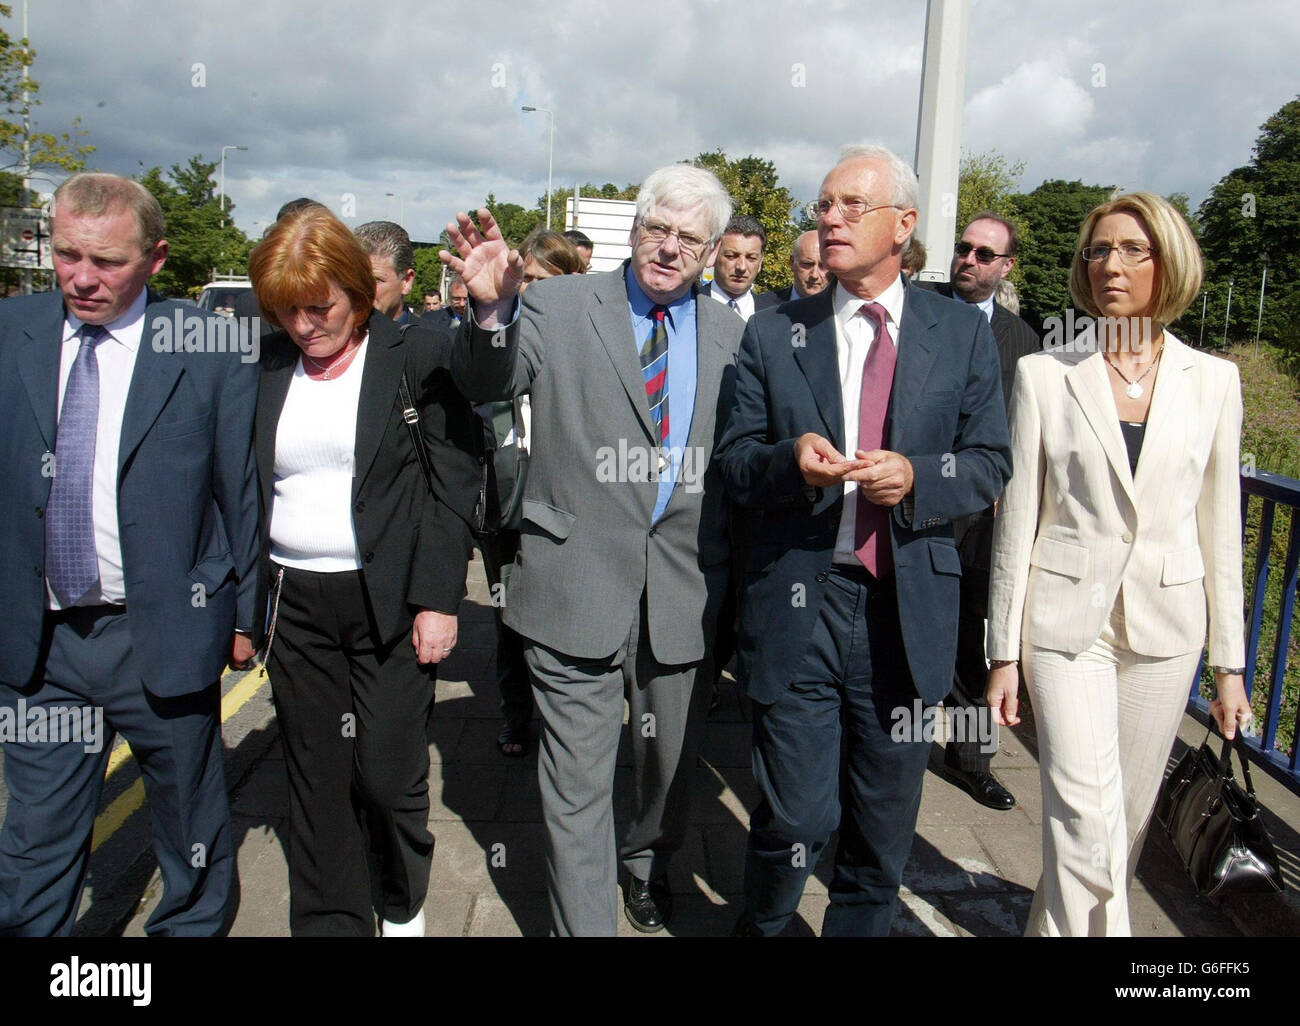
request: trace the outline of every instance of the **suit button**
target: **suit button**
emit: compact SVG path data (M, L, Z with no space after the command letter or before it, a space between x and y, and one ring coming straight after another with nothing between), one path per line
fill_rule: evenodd
M486 456L479 456L477 462L481 465L486 463Z
M44 515L44 509L41 507L35 507L35 513L37 517L43 519Z
M653 527L649 530L648 535L650 537L655 537L657 534L657 527Z
M364 562L368 564L374 561L374 552L367 552L364 556Z
M824 583L829 579L829 575L825 570L816 574L815 579L818 583Z
M364 501L358 501L354 508L356 513L360 514L364 513L366 507Z
M1126 531L1122 536L1121 539L1125 544L1130 544L1133 540L1133 535L1129 532Z

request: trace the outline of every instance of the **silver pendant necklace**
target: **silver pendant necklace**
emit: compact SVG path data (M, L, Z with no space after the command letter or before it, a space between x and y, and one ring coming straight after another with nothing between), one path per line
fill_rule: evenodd
M1141 398L1145 391L1141 383L1155 368L1162 354L1164 345L1163 341L1155 357L1144 372L1136 379L1129 379L1111 359L1109 352L1104 353L1104 357L1113 370L1117 373L1126 384L1126 395L1131 399L1136 400Z
M358 346L342 359L335 361L326 367L304 352L302 356L313 364L322 375L323 380L330 380L332 375L341 372L349 363L359 348Z

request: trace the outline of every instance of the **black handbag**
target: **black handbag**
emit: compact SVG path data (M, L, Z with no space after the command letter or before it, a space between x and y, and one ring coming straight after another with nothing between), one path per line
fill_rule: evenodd
M1155 818L1166 832L1200 895L1209 896L1249 893L1278 893L1284 888L1277 852L1261 819L1240 735L1233 742L1225 739L1220 757L1211 751L1208 733L1200 748L1186 752L1164 783L1156 803ZM1232 752L1235 746L1245 782L1244 791L1232 776Z

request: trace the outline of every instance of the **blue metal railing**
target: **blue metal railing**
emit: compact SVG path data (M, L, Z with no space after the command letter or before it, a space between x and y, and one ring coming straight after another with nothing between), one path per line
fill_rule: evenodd
M1245 685L1248 695L1254 696L1258 652L1264 617L1266 591L1272 567L1272 537L1276 507L1279 503L1291 510L1289 533L1283 562L1281 599L1278 611L1267 702L1262 722L1255 725L1256 735L1244 737L1250 757L1294 792L1300 793L1300 771L1297 767L1300 750L1296 735L1299 716L1279 746L1278 733L1297 585L1297 571L1300 557L1300 480L1257 470L1253 475L1241 477L1241 509L1243 538L1246 532L1247 518L1252 495L1261 502L1260 519L1255 553L1253 579L1248 609ZM1202 668L1198 668L1191 690L1189 710L1199 721L1210 723L1208 701L1199 695Z

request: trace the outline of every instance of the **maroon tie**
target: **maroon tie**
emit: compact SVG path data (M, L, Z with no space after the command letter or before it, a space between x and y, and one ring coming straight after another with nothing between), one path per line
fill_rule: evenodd
M864 365L859 410L857 448L869 452L883 447L888 409L896 360L896 350L886 328L886 312L880 304L872 302L860 307L860 314L875 326L875 337ZM876 579L883 579L892 569L892 553L889 536L888 509L869 501L858 488L855 530L855 555Z

